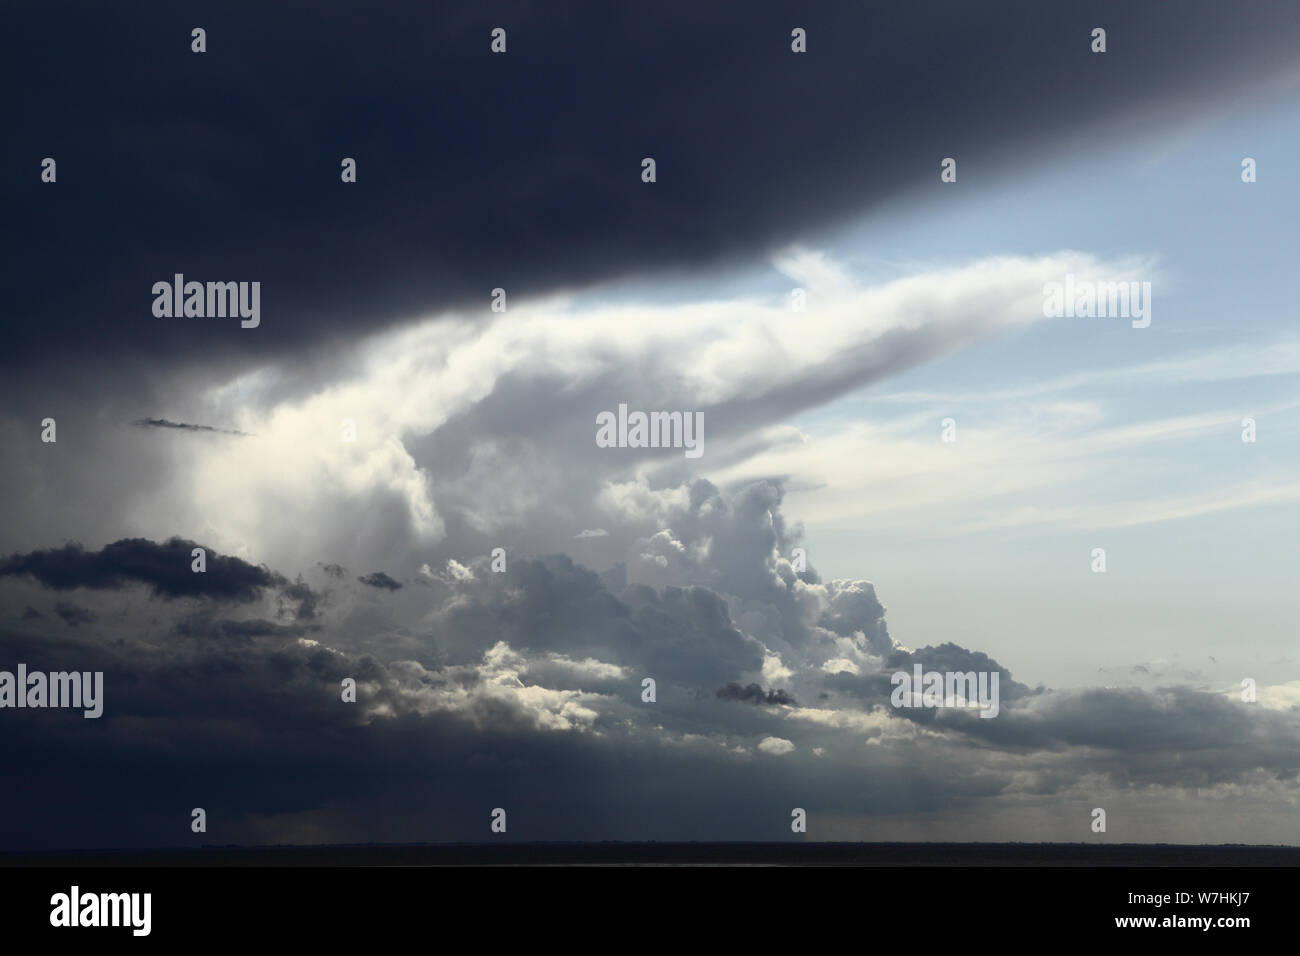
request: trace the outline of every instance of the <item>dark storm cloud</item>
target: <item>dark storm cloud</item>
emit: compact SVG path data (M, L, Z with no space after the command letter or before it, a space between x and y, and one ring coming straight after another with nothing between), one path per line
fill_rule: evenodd
M11 240L0 290L8 318L5 361L28 362L56 339L63 353L219 358L290 349L457 303L486 312L490 289L502 285L513 296L668 267L700 268L767 250L915 186L937 185L940 158L958 157L962 184L1022 169L1027 153L1087 141L1095 123L1124 120L1128 132L1157 124L1171 107L1190 117L1212 94L1227 97L1295 62L1300 9L1291 4L1156 3L960 3L704 5L677 0L654 4L494 4L489 8L417 3L369 10L363 20L342 3L226 4L181 9L161 1L101 9L65 3L24 5L8 11L0 70L5 88L25 91L7 104L2 196ZM263 322L254 332L229 319L158 319L151 314L152 284L179 273L198 281L261 281ZM1109 53L1092 55L1088 35L1099 24L1109 32ZM508 54L489 53L489 30L508 29ZM639 161L649 155L658 161L658 183L642 184ZM789 52L793 26L808 29L808 54ZM339 182L340 159L358 160L358 183ZM58 161L57 184L38 181L45 155ZM207 29L207 53L190 52L190 29Z
M174 537L161 544L141 538L123 539L107 545L100 551L88 551L78 544L14 555L0 560L0 576L30 575L46 587L56 590L89 589L118 589L133 583L149 584L155 595L163 598L208 597L245 602L255 600L265 588L285 583L284 579L265 568L251 565L238 558L207 551L205 573L192 571L192 549L199 546L191 541Z
M360 576L357 580L366 585L373 588L395 591L402 589L402 584L383 572L374 572L365 576Z
M242 431L218 428L213 426L174 422L164 419L147 418L136 420L133 424L139 427L149 427L184 430L188 431L217 433L241 436L247 435Z

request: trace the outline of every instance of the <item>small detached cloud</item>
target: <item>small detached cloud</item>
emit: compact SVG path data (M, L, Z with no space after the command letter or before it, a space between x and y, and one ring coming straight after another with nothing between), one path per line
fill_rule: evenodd
M370 587L394 591L398 590L402 588L402 584L390 576L383 572L374 572L368 575L358 577L358 581Z
M733 701L737 701L759 705L763 704L772 705L797 706L797 702L787 691L780 689L774 689L764 692L760 685L753 683L743 687L739 683L732 682L717 690L716 695L718 699Z
M137 427L148 428L161 428L195 432L205 432L231 435L244 437L248 437L248 433L237 430L220 428L206 425L177 422L159 418L142 418L131 423Z
M783 755L791 753L796 749L794 744L791 741L781 738L769 736L764 738L757 746L758 751L772 755Z

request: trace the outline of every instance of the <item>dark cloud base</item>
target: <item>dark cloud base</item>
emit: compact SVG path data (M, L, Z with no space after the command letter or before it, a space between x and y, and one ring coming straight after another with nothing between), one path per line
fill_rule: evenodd
M1171 111L1192 117L1209 98L1258 87L1296 61L1300 11L1294 4L1193 2L961 3L704 5L673 0L649 7L590 2L552 8L509 1L479 9L423 4L371 10L362 22L342 3L224 4L182 8L154 1L104 11L68 3L23 4L8 11L0 78L25 94L8 104L0 192L11 237L0 292L6 305L4 362L132 355L183 363L285 354L454 306L487 312L491 288L503 287L516 297L661 270L711 271L862 213L890 197L937 182L940 158L958 157L963 181L995 178L1023 167L1025 151L1067 147L1099 123L1136 114L1149 125ZM201 281L261 281L264 321L254 332L222 319L157 319L151 315L151 285L179 273ZM1090 54L1090 31L1100 23L1110 32L1105 57ZM489 31L499 25L510 31L506 55L489 53ZM58 161L58 183L41 183L39 163L47 155ZM808 30L808 54L789 52L793 26ZM357 159L358 183L340 184L340 160ZM207 29L208 53L190 52L190 29ZM655 185L639 180L645 155L659 163Z

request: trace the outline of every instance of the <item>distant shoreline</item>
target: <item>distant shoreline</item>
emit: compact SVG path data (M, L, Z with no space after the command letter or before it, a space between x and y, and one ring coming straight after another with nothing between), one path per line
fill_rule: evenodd
M354 866L573 865L577 866L682 865L953 867L979 866L1054 867L1291 867L1300 866L1300 847L1233 845L996 843L820 843L791 841L780 843L709 842L663 842L533 843L224 847L0 853L0 867L119 866L215 867L232 866Z

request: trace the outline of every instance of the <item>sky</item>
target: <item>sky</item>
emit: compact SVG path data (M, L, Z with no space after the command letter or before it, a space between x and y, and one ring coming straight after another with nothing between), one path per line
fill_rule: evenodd
M1279 4L1113 4L755 4L734 8L478 5L464 12L397 4L359 16L342 5L135 5L130 12L19 7L0 71L42 79L12 105L0 198L8 212L0 383L0 670L103 672L103 712L1 707L0 761L23 785L4 794L0 849L503 840L889 840L1300 843L1300 659L1293 636L1300 344L1293 326L1300 12ZM1045 286L1065 279L1150 283L1149 320L1045 315ZM261 321L155 314L153 283L259 281ZM996 715L961 705L899 706L891 675L915 669L999 677ZM623 406L700 420L699 449L602 447L598 418Z

